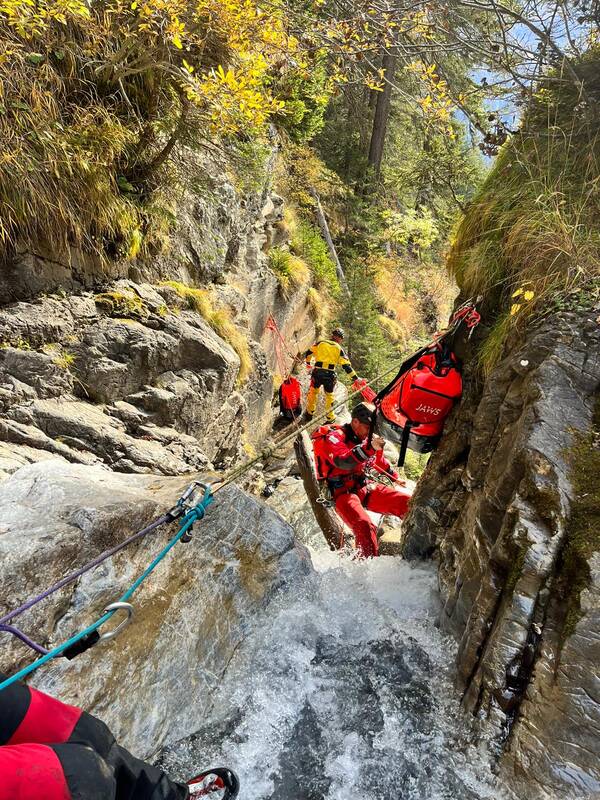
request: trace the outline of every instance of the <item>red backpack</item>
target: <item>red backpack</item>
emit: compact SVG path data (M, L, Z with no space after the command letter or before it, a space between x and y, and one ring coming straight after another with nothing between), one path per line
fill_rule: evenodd
M403 465L407 447L419 453L430 453L438 444L442 434L445 420L462 393L462 379L457 358L446 344L437 343L424 348L404 363L396 377L377 397L378 410L376 428L381 435L400 444L399 466Z
M301 403L302 393L300 382L294 377L289 376L282 384L279 389L280 414L288 419L296 419L302 414L302 407Z
M339 430L344 426L333 424L322 425L310 434L313 445L313 450L317 475L317 479L321 481L326 479L333 465L329 458L329 447L326 438L328 434L335 430Z

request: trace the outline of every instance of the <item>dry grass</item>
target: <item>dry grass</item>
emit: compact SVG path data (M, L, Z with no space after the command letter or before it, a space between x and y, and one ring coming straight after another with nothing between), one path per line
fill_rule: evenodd
M590 120L595 113L592 106L584 109L574 91L558 83L558 88L540 92L520 134L504 147L483 187L459 225L449 257L449 267L465 296L484 295L487 307L499 315L488 341L482 347L480 361L485 371L489 371L501 355L504 341L510 330L524 328L530 320L553 312L558 308L581 304L597 295L600 288L600 234L597 226L600 213L600 139L598 119ZM600 91L600 53L589 59L588 90ZM529 293L527 303L522 299L525 290Z
M311 276L311 272L308 266L304 260L294 255L287 250L280 248L274 248L269 251L269 267L277 278L282 293L286 298L294 290L309 283Z
M409 332L405 325L396 319L383 315L379 315L378 321L388 338L393 344L398 345L406 346L409 339Z
M310 312L314 321L318 336L323 336L328 330L333 319L334 320L339 310L336 303L314 287L310 287L307 291L307 301Z

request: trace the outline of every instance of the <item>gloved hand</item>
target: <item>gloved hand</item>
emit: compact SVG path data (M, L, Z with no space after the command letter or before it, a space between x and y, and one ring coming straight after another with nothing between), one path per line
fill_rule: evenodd
M372 436L371 443L371 447L376 451L384 449L385 443L385 439L380 436L376 434Z

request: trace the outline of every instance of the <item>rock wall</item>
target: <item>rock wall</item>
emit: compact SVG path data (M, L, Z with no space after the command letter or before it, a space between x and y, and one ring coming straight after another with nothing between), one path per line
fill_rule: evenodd
M177 218L169 249L154 260L103 264L79 254L46 258L29 252L3 268L0 292L0 348L0 470L8 474L22 464L54 455L72 463L104 464L119 472L178 474L200 470L213 463L224 468L241 454L243 443L258 444L269 434L273 420L272 404L276 364L272 336L264 327L269 314L276 318L293 354L306 348L316 333L303 288L283 301L276 278L267 266L267 251L276 239L284 201L270 190L273 152L266 165L263 187L241 192L222 163L208 159L193 162L195 174L202 173L202 187L190 184L179 200ZM253 363L251 378L242 384L237 379L240 361L232 348L168 281L210 289L213 304L224 307L241 339L246 339Z
M302 547L295 544L293 531L277 514L232 486L219 493L188 544L178 544L134 595L135 616L132 623L113 642L102 642L74 660L59 659L34 674L34 685L102 717L126 747L143 756L198 729L213 693L234 652L251 629L253 617L278 588L311 570L310 559ZM54 459L24 467L0 485L0 616L154 519L175 502L183 486L181 478L115 474L105 468L73 464ZM104 606L120 596L178 529L173 525L151 534L19 618L18 625L48 648L61 642L99 617ZM30 650L1 633L0 668L9 672L31 660Z
M464 399L449 424L438 452L433 456L414 496L411 515L405 522L404 553L411 558L437 553L443 607L441 625L460 638L456 675L466 708L488 722L503 757L503 768L526 797L598 797L600 792L600 698L598 667L600 660L600 577L597 553L589 560L589 580L578 598L573 596L565 565L573 509L579 501L574 487L571 454L579 436L590 436L600 383L600 332L596 311L555 315L527 335L525 341L509 343L505 357L482 385L472 359L466 366ZM589 519L589 540L599 542L596 519ZM571 631L566 616L581 604Z

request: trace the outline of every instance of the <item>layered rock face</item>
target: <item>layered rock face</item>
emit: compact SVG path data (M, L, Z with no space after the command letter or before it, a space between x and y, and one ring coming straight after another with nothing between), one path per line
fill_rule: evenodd
M113 642L102 642L70 662L61 658L35 673L33 685L100 716L126 746L142 756L197 729L228 662L251 628L253 618L280 586L307 573L312 568L305 550L295 544L292 529L274 512L232 486L217 494L203 521L195 525L193 541L175 546L133 597L135 613L132 623ZM71 464L56 459L24 467L0 485L0 616L139 529L172 506L184 485L181 479L117 474L100 467ZM43 645L52 648L98 618L106 605L121 596L177 531L176 523L153 532L14 621ZM28 649L2 633L0 669L10 672L34 659Z
M271 429L275 354L272 334L264 329L268 317L273 314L293 352L306 348L316 333L302 288L284 302L276 278L267 266L267 250L277 239L284 201L270 190L268 163L264 188L241 193L226 176L222 165L207 161L202 166L204 187L184 193L168 251L152 261L100 264L76 254L65 264L30 253L3 267L0 300L17 299L0 307L0 473L9 474L23 464L55 456L72 463L101 464L119 472L177 474L201 470L211 463L225 467L241 454L244 441L257 445ZM234 349L196 309L185 287L209 288L209 301L216 317L223 312L253 361L250 380L238 381L240 359Z
M490 721L498 744L504 751L503 767L529 797L588 797L600 794L600 699L598 667L600 663L600 576L597 553L582 568L585 578L573 577L568 555L576 545L570 522L581 499L574 486L573 450L583 436L588 448L597 447L592 420L600 382L600 332L594 311L555 316L531 332L524 341L516 343L482 386L477 379L472 360L467 368L464 400L448 425L438 452L433 456L413 500L413 511L405 523L404 553L409 557L424 556L437 549L443 608L441 625L461 638L456 671L467 709ZM589 520L588 554L598 547L597 517Z

